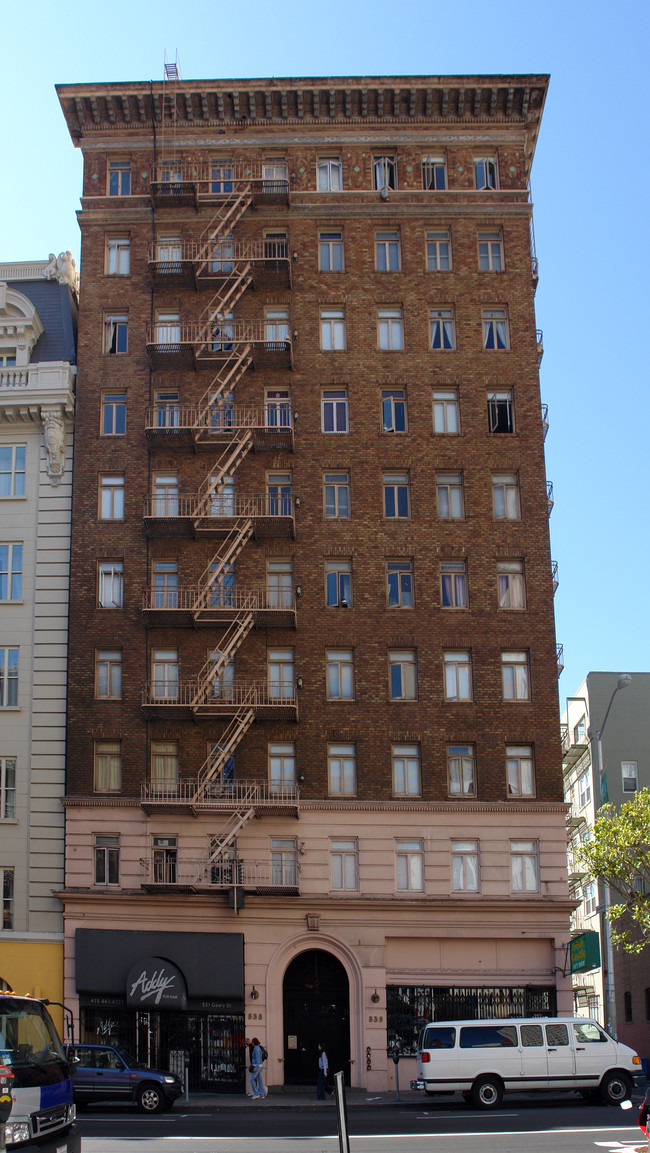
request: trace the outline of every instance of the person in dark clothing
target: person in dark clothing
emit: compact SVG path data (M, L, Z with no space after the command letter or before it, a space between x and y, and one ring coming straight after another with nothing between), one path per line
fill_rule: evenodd
M317 1088L317 1100L325 1100L326 1095L332 1095L333 1089L329 1086L327 1081L329 1068L327 1055L323 1045L318 1043L318 1065Z

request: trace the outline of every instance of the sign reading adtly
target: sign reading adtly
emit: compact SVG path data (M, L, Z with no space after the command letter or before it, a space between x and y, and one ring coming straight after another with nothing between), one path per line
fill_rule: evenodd
M187 1009L187 994L185 980L180 970L173 963L158 957L146 957L134 963L128 974L126 984L126 1002L128 1007L139 1007L159 1009Z

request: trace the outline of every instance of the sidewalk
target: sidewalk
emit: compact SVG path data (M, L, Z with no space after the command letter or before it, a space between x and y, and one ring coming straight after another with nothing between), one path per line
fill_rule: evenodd
M174 1105L174 1111L212 1111L227 1108L238 1108L252 1111L262 1109L304 1109L322 1110L335 1109L334 1097L329 1097L324 1101L317 1101L315 1088L292 1087L287 1088L275 1086L270 1088L268 1096L260 1100L255 1100L243 1094L225 1094L191 1093L187 1103L183 1097L177 1099ZM395 1091L372 1094L363 1089L346 1088L346 1102L349 1107L377 1107L395 1104ZM407 1089L400 1089L400 1104L425 1107L426 1097L424 1092Z

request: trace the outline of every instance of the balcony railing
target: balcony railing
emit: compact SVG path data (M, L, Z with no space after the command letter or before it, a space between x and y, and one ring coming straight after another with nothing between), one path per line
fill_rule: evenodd
M296 783L279 780L218 780L207 782L200 778L181 778L174 780L155 781L147 780L141 784L141 800L150 804L191 804L198 808L208 808L212 810L233 811L250 806L273 809L295 806L299 803L299 788Z
M163 444L166 448L194 446L210 449L215 443L227 441L241 430L250 429L254 435L254 448L259 449L284 449L292 452L294 444L293 414L290 405L243 406L226 402L198 405L183 405L170 402L149 407L145 417L145 432L151 444Z
M543 402L541 407L542 413L543 442L545 442L548 432L549 428L548 413L548 405Z
M541 365L542 358L544 353L543 334L543 330L536 330L536 337L537 355L538 365Z
M226 717L235 715L245 709L252 709L258 717L297 719L297 703L294 682L238 681L227 684L219 679L208 676L202 683L195 679L171 684L167 682L155 681L146 682L142 687L141 704L147 715L189 717Z
M227 620L242 612L254 612L257 625L295 628L296 602L293 590L260 584L229 587L217 584L201 586L182 586L175 588L148 588L143 591L143 612L150 624L189 625Z
M546 487L547 504L547 508L548 516L550 517L554 506L553 483L554 482L548 481Z
M219 321L216 317L211 321L202 323L158 322L148 322L146 328L146 350L152 365L158 368L184 366L199 367L214 367L215 363L231 357L236 345L250 345L255 364L262 367L292 367L292 343L288 327L270 326L264 320L236 321Z
M556 652L557 674L559 678L564 668L563 648L563 644L557 642L556 647Z
M559 586L558 569L558 561L552 561L551 564L552 580L553 594L554 596Z
M152 277L158 284L168 284L176 282L190 283L196 278L197 285L228 279L234 275L238 266L251 263L254 281L289 286L291 279L291 266L287 240L265 240L235 241L219 239L214 241L199 240L183 242L173 247L154 242L150 247L148 263Z
M250 187L254 202L287 204L289 195L289 179L265 179L261 165L235 164L221 167L204 164L169 162L162 162L153 169L150 185L151 196L155 204L160 207L207 201L223 201Z
M228 495L193 493L174 496L150 495L144 498L143 518L148 535L219 534L230 531L236 522L245 519L252 520L257 535L274 536L294 536L294 499L291 495L243 494Z
M212 862L208 857L192 858L180 856L175 860L162 862L153 857L141 859L144 887L156 886L215 891L231 889L235 884L249 891L265 891L280 892L286 895L299 895L299 877L297 868L282 868L269 861L237 860Z

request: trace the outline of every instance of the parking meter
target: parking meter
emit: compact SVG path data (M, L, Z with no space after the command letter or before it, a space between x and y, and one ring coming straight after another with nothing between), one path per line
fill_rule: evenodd
M14 1075L11 1068L4 1065L0 1065L0 1150L4 1150L5 1146L4 1137L4 1130L5 1124L10 1115L12 1107L12 1092Z
M397 1043L392 1046L391 1053L395 1068L396 1097L396 1101L400 1101L399 1090L399 1071L398 1067L399 1065L400 1053L398 1044Z

